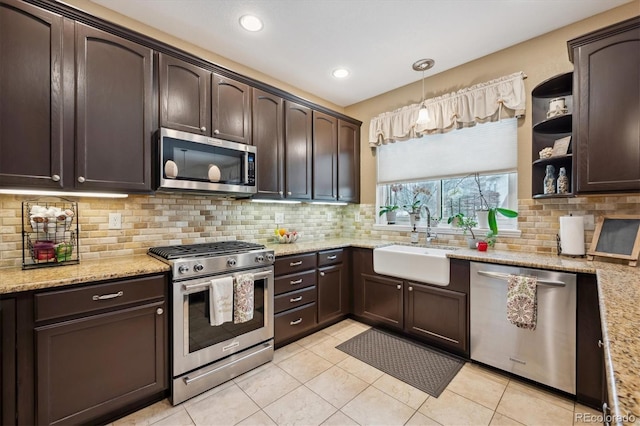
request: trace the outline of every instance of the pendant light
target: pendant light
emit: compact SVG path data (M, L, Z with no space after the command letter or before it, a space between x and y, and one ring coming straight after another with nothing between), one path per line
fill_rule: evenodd
M422 96L421 107L418 114L418 118L416 124L425 125L429 119L429 114L425 104L424 78L424 72L434 66L435 62L433 59L422 59L415 62L412 66L413 70L422 72Z

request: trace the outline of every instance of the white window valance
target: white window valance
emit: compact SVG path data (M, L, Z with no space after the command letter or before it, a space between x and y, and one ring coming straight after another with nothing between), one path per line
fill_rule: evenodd
M418 112L422 104L409 105L394 111L383 113L371 119L369 133L369 144L374 147L383 144L417 138L427 134L439 133L462 127L468 127L483 122L499 120L502 113L502 108L507 108L513 111L513 115L517 117L524 115L526 98L524 83L525 73L520 72L462 89L452 93L426 100L425 105L429 112L429 120L423 124L417 125Z

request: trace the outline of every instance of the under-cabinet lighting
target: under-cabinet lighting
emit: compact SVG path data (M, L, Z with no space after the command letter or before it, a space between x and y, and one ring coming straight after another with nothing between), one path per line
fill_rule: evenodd
M311 201L313 202L309 202L309 204L322 205L328 205L341 206L345 206L349 204L345 202L331 202Z
M49 191L43 190L10 189L0 189L0 194L17 195L42 196L54 196L77 197L109 198L127 198L129 194L117 193L82 192Z
M251 202L258 203L267 203L288 204L300 204L301 202L302 201L284 200L278 200L258 199L251 199Z

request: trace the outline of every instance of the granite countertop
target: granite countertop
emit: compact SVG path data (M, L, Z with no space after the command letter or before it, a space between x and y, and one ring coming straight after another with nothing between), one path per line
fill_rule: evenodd
M640 419L640 340L637 335L640 328L640 269L621 264L528 253L490 250L485 253L459 247L447 256L454 258L475 261L581 273L596 274L597 278L605 357L606 375L612 414L621 418L632 415ZM170 270L168 265L147 255L109 258L81 262L80 264L29 270L24 271L18 268L0 269L0 295L11 293L148 274L166 272ZM276 256L282 256L347 247L374 248L392 244L391 241L376 239L337 238L315 241L303 241L292 244L268 244L267 248L274 250Z

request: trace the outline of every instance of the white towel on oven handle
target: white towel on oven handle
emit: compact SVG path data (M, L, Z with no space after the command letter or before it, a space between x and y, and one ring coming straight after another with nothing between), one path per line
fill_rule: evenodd
M210 291L209 312L210 322L211 326L216 326L232 321L234 280L233 277L225 277L211 280L209 291Z
M244 323L253 319L254 309L254 276L251 273L235 276L234 295L234 307L233 320L234 324Z

